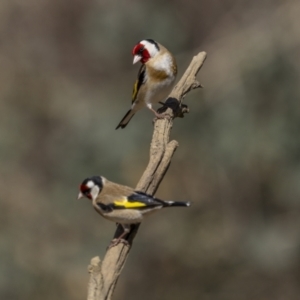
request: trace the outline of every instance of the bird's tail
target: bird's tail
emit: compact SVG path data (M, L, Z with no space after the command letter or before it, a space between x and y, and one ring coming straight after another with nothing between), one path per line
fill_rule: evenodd
M163 201L164 203L164 207L189 207L191 205L190 202L186 202L172 201Z
M126 127L129 122L134 115L136 113L132 110L134 109L130 109L123 118L120 122L116 128L117 129L121 127L122 129Z

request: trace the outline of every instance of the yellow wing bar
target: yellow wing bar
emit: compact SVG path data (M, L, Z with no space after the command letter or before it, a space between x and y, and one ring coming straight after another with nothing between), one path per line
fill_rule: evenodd
M146 205L145 203L136 201L137 202L129 202L125 197L125 199L114 201L114 205L117 207L132 208L138 208L145 207Z
M132 103L136 100L138 92L139 92L140 88L145 81L146 68L144 64L142 64L139 71L138 76L133 88L132 101Z

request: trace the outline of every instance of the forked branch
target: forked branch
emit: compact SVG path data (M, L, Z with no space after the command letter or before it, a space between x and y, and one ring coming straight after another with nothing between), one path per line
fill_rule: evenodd
M188 108L182 101L185 95L190 91L203 86L195 79L206 58L206 52L201 52L195 56L182 77L171 93L162 110L171 117L156 120L154 124L154 130L150 147L150 157L148 165L137 185L136 190L142 191L152 195L155 193L168 169L173 155L178 146L178 142L174 140L170 141L170 134L173 123L174 117L183 117L184 113L188 112ZM118 279L124 266L132 245L133 240L139 228L139 224L133 226L131 231L127 237L128 244L121 243L108 249L102 262L99 257L94 257L91 261L89 268L90 277L88 287L88 300L111 300ZM114 236L119 236L122 229L119 225Z

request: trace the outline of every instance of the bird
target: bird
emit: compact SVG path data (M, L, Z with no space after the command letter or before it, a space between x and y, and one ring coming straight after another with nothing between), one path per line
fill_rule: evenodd
M136 112L145 107L146 107L154 113L157 118L162 118L165 116L156 112L152 107L152 105L165 99L170 92L175 81L177 73L177 66L175 58L169 50L168 50L162 45L152 39L144 39L135 45L132 51L133 57L134 55L133 64L134 64L140 61L142 65L139 70L138 75L133 88L132 99L132 104L130 110L125 115L116 128L125 128Z
M83 181L80 185L80 191L78 195L78 199L85 198L91 200L94 208L98 213L106 219L118 223L123 227L123 231L121 235L112 241L111 246L115 245L121 242L127 243L127 241L123 239L130 231L131 225L140 223L143 221L144 217L163 208L172 207L189 207L191 202L165 201L161 200L141 191L137 191L130 187L118 184L110 181L102 176L92 176L83 180Z

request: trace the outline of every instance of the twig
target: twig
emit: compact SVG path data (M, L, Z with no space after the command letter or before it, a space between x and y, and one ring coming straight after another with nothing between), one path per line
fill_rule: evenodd
M196 80L196 76L203 64L206 58L206 52L201 52L195 56L182 77L171 93L162 110L171 117L156 120L154 124L154 130L150 150L150 159L147 167L137 185L136 190L142 191L152 195L156 192L171 162L172 157L178 146L178 141L169 141L171 129L173 124L174 117L183 117L184 113L188 112L187 106L181 103L184 97L189 91L203 86ZM88 300L111 300L118 279L124 266L132 245L133 240L139 228L139 224L133 226L127 239L128 245L121 243L108 249L102 262L99 257L94 257L91 261L89 268L90 277L88 287ZM119 236L121 228L119 225L114 236Z

